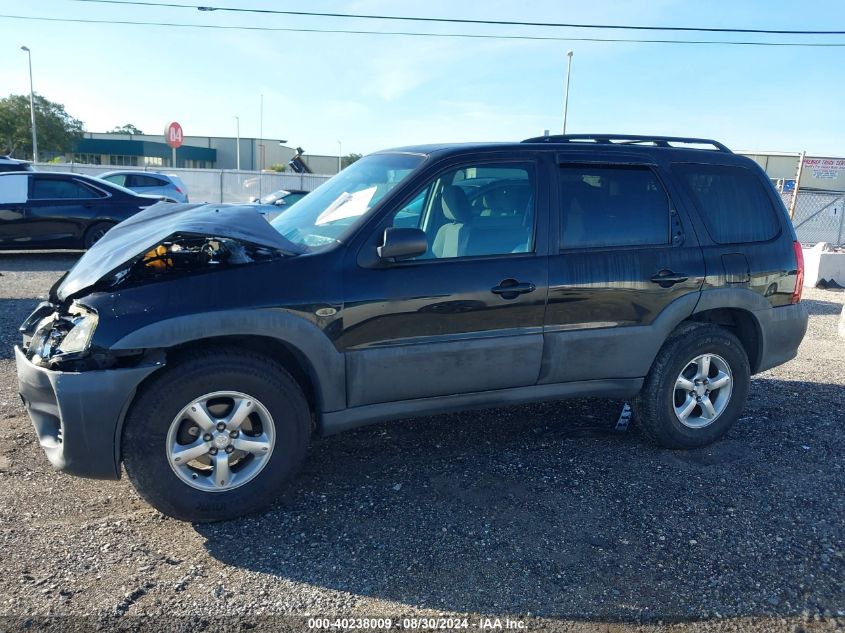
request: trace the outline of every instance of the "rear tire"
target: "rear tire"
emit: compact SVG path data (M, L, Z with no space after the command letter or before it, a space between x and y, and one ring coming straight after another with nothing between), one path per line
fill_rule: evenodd
M708 445L722 437L736 422L744 407L750 383L749 361L740 341L730 331L712 324L690 322L681 325L664 344L657 356L640 392L633 404L639 426L651 440L664 447L674 449L690 449Z
M99 222L90 226L84 233L83 243L85 250L89 249L111 229L115 225L108 222Z
M310 430L310 409L299 385L284 368L261 354L225 346L209 351L191 352L171 363L138 393L127 415L122 440L123 459L130 481L143 498L164 514L185 521L206 522L230 519L261 510L272 504L304 461ZM182 459L179 455L185 448L193 452ZM240 416L235 411L240 405L248 412Z

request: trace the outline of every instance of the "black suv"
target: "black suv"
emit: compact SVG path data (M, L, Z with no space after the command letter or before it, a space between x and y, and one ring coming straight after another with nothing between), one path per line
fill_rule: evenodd
M164 513L188 520L217 520L266 507L303 462L311 433L329 434L378 421L467 408L587 396L633 399L639 426L658 443L669 448L699 447L722 437L741 414L752 375L793 359L808 324L800 299L803 271L801 252L782 202L761 168L716 142L702 139L599 135L540 137L520 143L419 146L375 153L354 163L269 224L248 205L157 205L119 224L85 254L22 326L23 344L16 352L20 391L47 456L58 469L81 476L118 479L122 462L137 491Z

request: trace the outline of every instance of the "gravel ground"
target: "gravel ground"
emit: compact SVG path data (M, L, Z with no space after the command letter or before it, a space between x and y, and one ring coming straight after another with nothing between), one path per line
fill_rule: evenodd
M284 614L354 617L465 614L472 630L482 617L522 620L528 631L761 631L842 630L845 625L845 431L845 341L835 333L845 295L836 291L805 290L811 325L797 360L755 377L744 417L724 441L706 449L684 452L655 449L635 430L613 432L621 402L584 400L437 416L375 426L313 442L305 470L278 504L262 515L220 524L192 525L167 519L143 503L127 482L98 482L54 473L41 450L18 398L11 346L19 339L15 329L76 254L0 254L0 630L118 628L129 630L302 630L306 620L269 617Z

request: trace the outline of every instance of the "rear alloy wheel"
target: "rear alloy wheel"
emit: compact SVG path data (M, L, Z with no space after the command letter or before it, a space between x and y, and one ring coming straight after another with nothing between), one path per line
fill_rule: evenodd
M277 498L304 460L311 428L311 411L300 386L283 367L266 356L252 351L227 346L205 351L197 350L168 358L168 364L140 389L127 415L122 438L123 462L130 480L141 496L164 514L180 519L200 522L230 519L263 509Z
M713 324L689 322L681 325L664 344L658 354L634 404L637 422L642 430L655 442L667 448L688 449L708 445L723 436L738 419L744 406L750 384L750 370L747 356L741 342L728 330Z
M676 379L674 395L675 413L681 424L693 429L703 428L715 422L726 409L732 394L732 381L731 369L723 358L715 354L702 354L691 360Z

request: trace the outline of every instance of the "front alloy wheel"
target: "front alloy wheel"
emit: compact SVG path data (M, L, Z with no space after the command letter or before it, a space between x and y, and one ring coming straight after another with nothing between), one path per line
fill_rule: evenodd
M311 412L301 387L286 369L271 358L256 351L225 345L208 349L196 349L170 355L166 366L142 385L127 414L122 437L123 462L130 480L142 497L162 512L176 518L193 521L210 521L230 519L265 508L277 498L303 461L311 428Z
M190 486L208 492L226 491L246 484L258 475L268 462L275 444L275 434L273 420L267 408L255 398L240 392L218 391L201 396L184 407L170 425L166 442L170 466L181 480Z

